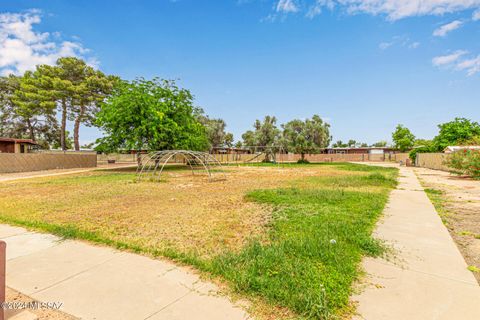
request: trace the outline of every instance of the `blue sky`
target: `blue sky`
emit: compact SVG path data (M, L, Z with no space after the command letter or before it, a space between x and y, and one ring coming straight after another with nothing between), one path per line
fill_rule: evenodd
M61 55L78 55L105 72L129 79L142 76L179 79L180 85L191 90L198 104L211 116L224 118L237 139L252 126L255 119L275 114L280 124L294 118L305 118L317 113L331 123L334 140L354 139L371 143L381 140L389 140L395 125L401 123L410 128L418 138L431 138L437 133L437 124L461 116L480 121L480 0L239 0L205 1L196 0L116 1L19 1L2 1L0 5L0 70L3 74L31 69L36 63L51 63ZM93 141L101 135L96 128L81 128L81 142Z

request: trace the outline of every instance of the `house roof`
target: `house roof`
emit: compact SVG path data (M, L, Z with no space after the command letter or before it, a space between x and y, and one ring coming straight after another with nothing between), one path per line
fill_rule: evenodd
M324 149L337 150L393 150L393 148L391 147L329 147L331 148L326 148Z
M29 144L36 145L38 144L34 141L30 139L18 139L12 138L0 137L0 142L7 142L20 143L24 143Z
M480 146L447 146L444 150L445 153L451 153L456 151L468 149L471 150L480 150Z

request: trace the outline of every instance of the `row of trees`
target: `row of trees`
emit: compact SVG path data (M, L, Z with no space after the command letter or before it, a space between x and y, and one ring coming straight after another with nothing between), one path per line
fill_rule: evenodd
M110 151L122 149L144 150L179 149L206 150L213 147L231 147L234 143L233 134L226 132L226 123L221 119L210 118L202 109L195 106L193 96L188 90L178 87L174 81L156 79L148 80L141 78L131 81L121 80L118 76L107 75L74 57L59 58L54 66L41 65L21 76L0 77L0 136L32 139L46 148L59 147L65 151L73 145L75 150L80 150L80 125L96 126L104 130L105 136L97 141L97 150ZM328 147L331 141L330 125L324 122L320 116L314 115L308 120L295 119L279 126L274 116L266 116L262 121L256 120L252 129L242 135L242 142L237 142L236 147L247 146L281 147L285 150L301 154L303 160L305 154L318 152L322 148ZM442 151L447 145L480 144L480 124L461 117L452 121L439 125L439 134L432 140L416 139L415 135L403 125L398 125L392 135L394 147L402 151L414 149L418 152L429 152ZM369 145L351 139L345 143L339 140L332 147L365 147ZM67 121L73 121L73 140L67 130ZM371 146L384 147L388 143L380 141Z
M301 161L305 162L304 155L317 152L322 148L327 148L331 140L330 130L330 125L322 120L319 115L313 115L311 119L299 120L301 119L295 119L281 125L279 129L277 125L277 119L273 116L266 116L263 121L256 120L253 126L255 130L249 130L242 135L243 146L281 147L287 151L301 154ZM241 147L242 143L237 143L237 147Z
M40 144L43 148L80 149L80 125L101 127L106 133L106 137L98 141L99 149L110 150L122 148L179 148L204 149L233 144L233 134L225 132L226 124L222 119L212 119L205 114L202 109L194 107L192 94L187 90L178 88L174 82L155 79L149 81L142 79L131 81L125 81L116 76L107 75L86 64L83 60L73 57L59 58L54 66L40 65L20 76L11 75L6 77L0 77L0 136L16 138L29 138ZM73 122L73 139L67 129L67 121Z
M192 94L188 90L180 88L172 81L156 79L150 80L139 79L132 81L120 81L106 99L97 115L96 125L103 129L105 137L98 140L97 149L106 152L120 149L137 150L189 149L194 150L207 150L212 147L228 147L233 146L233 134L225 132L226 124L222 119L212 119L206 115L202 109L194 106ZM285 150L302 154L302 161L306 153L313 153L328 146L331 139L328 124L323 121L320 116L314 115L311 119L301 120L293 120L278 127L276 118L272 116L266 116L263 121L255 120L254 129L246 132L242 135L243 142L237 142L236 147L248 146L281 147Z
M12 75L0 78L0 136L19 138L30 138L46 148L80 149L80 125L96 126L102 129L105 134L103 138L97 140L97 150L112 151L121 149L134 150L188 149L197 150L207 150L213 147L231 147L234 143L233 133L227 133L225 120L211 118L201 109L194 105L193 96L188 90L178 87L175 82L158 79L148 80L141 78L131 81L121 80L118 76L107 75L86 64L83 60L73 57L59 58L54 66L40 65L20 76ZM331 139L328 124L315 114L311 119L301 120L296 119L277 127L276 118L268 115L263 121L257 120L254 125L254 130L249 130L242 136L243 142L237 142L236 147L243 145L281 146L286 150L303 154L314 152L329 145ZM67 121L73 122L73 138L71 138L67 128Z
M401 151L406 151L411 150L411 156L414 160L417 152L442 152L447 146L464 145L480 145L480 125L479 123L466 118L455 118L454 120L438 125L439 131L437 135L432 140L424 139L417 139L413 133L407 128L401 124L397 125L396 129L392 134L392 139L394 143L394 147Z
M358 142L356 140L350 139L349 141L344 143L342 140L337 140L334 144L333 142L332 147L337 148L354 148L373 147L386 147L387 145L387 141L380 141L370 145L366 143Z
M108 76L86 64L83 60L72 57L59 58L55 65L38 65L34 71L28 71L22 76L11 75L7 77L0 78L0 136L6 136L20 138L29 138L40 144L45 148L56 147L66 150L70 143L67 128L67 120L73 121L73 142L75 150L80 150L79 138L81 124L89 126L94 124L95 116L104 100L112 91L115 84L119 81L118 77Z

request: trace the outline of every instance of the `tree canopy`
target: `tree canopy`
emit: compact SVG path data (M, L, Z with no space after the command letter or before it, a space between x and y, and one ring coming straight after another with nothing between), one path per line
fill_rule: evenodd
M311 119L307 119L303 121L298 119L293 120L283 125L282 124L283 132L283 138L284 144L287 148L288 151L301 154L301 161L304 162L305 154L318 152L322 148L327 147L330 143L331 138L329 130L330 125L322 120L320 116L314 115Z
M280 135L280 131L276 125L277 121L276 117L266 115L263 122L257 119L253 125L254 131L250 130L246 132L241 136L244 141L244 145L249 146L262 146L269 147L279 143Z
M57 60L55 65L37 65L34 71L28 71L20 76L12 75L0 78L0 135L16 138L29 138L39 143L46 148L58 146L64 150L68 149L67 136L67 120L74 121L73 136L75 150L79 150L79 133L81 124L92 125L99 105L111 91L114 84L118 78L113 76L108 76L86 64L83 60L73 57L62 57ZM57 119L57 110L60 110L60 126Z
M387 145L387 141L381 140L383 141L379 141L373 144L372 146L375 147L386 147Z
M137 150L158 150L177 149L204 150L208 149L209 144L205 128L198 120L195 114L195 108L193 104L193 97L190 91L178 87L174 81L156 79L148 80L140 78L130 82L126 81L121 82L102 105L97 117L96 124L105 131L106 136L99 140L100 144L99 149L106 150L126 149Z
M414 146L415 138L415 137L408 128L400 124L398 124L394 132L392 134L392 138L394 145L395 148L403 152L409 150Z
M433 143L437 151L441 151L450 145L459 145L464 144L470 140L474 140L480 136L480 123L464 118L456 118L452 121L448 122L438 125L439 129L438 135L433 139Z
M222 119L212 119L206 115L205 115L203 110L199 108L197 114L197 118L201 124L205 127L207 137L210 144L210 148L217 147L221 147L225 146L227 147L231 147L233 142L233 134L225 132L226 126L226 122Z

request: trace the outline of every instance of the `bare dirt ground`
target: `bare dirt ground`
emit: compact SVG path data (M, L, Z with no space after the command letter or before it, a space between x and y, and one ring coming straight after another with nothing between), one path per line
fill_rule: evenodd
M480 269L480 181L454 175L447 172L422 168L416 168L415 171L425 188L428 188L442 191L439 203L442 208L441 216L450 233L464 257L468 265L475 267ZM473 272L477 280L480 284L480 272Z
M40 320L46 319L51 320L73 320L78 319L72 316L57 310L49 309L27 309L23 310L20 309L16 310L6 310L6 319L8 319L18 314L18 313L27 311L36 316ZM35 302L35 300L12 289L7 287L6 290L6 301L8 302L21 303L25 302L27 303L31 302Z

